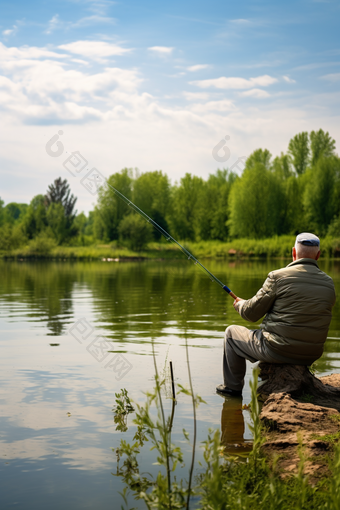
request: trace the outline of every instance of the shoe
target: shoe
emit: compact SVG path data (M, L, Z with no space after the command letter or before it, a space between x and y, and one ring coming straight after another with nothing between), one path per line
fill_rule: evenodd
M216 387L217 394L218 393L222 395L229 396L238 397L242 396L242 390L234 390L222 384L221 384Z

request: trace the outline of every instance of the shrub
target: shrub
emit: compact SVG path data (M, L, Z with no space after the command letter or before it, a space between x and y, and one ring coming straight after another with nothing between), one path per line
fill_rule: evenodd
M121 241L127 245L131 249L138 252L142 250L152 239L152 228L150 224L145 220L139 216L135 214L131 214L124 217L119 226L119 233Z

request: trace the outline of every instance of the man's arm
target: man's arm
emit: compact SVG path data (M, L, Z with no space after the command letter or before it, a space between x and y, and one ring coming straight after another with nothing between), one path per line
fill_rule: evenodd
M236 311L240 314L243 319L253 322L257 321L267 313L271 308L276 298L276 281L272 273L270 273L264 283L262 287L255 296L248 300L245 300L241 298L236 298L233 304Z

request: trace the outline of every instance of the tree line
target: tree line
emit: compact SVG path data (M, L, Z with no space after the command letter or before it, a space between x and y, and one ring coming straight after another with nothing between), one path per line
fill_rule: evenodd
M311 230L319 235L340 236L340 159L335 153L335 142L328 133L321 130L299 133L289 141L287 152L273 158L268 149L257 149L246 159L244 171L239 175L227 169L219 169L206 179L188 173L175 184L171 184L169 177L160 170L143 173L126 168L111 175L107 182L128 198L175 238L188 241L215 240L225 241L237 238L252 238L259 239L276 235L293 234L306 230ZM75 212L76 198L72 195L68 181L58 178L49 186L45 195L36 195L29 204L10 203L5 206L0 199L0 250L9 250L31 242L48 242L56 244L85 245L117 241L136 250L142 249L147 242L160 239L161 234L137 214L106 185L100 189L94 210L87 215Z

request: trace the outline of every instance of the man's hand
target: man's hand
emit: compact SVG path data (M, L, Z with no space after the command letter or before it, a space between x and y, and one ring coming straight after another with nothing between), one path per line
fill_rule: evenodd
M238 297L234 300L233 305L235 310L239 313L239 308L240 306L245 300L241 298Z

